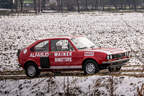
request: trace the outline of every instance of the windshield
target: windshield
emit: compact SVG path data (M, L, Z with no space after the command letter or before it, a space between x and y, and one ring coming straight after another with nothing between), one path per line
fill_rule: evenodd
M77 47L75 48L81 49L94 48L98 48L96 45L86 38L84 37L80 37L76 38L73 38L71 39L72 43Z

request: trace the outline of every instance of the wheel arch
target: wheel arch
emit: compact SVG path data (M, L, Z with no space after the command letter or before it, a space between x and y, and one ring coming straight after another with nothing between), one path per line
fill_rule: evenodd
M24 63L24 69L26 69L26 68L29 64L30 63L31 63L38 67L38 66L34 61L30 60Z
M84 65L87 60L92 60L96 62L98 65L98 63L95 59L91 58L87 58L83 60L82 65L82 69L84 69Z

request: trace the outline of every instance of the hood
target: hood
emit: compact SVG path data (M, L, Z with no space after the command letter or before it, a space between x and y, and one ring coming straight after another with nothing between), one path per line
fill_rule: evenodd
M127 51L119 48L97 48L95 49L87 49L84 51L89 51L100 52L105 53L109 55L114 54L123 53Z

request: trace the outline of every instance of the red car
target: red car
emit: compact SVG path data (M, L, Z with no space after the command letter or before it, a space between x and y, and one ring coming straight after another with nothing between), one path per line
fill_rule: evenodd
M129 51L124 50L115 48L100 48L86 38L82 36L59 36L57 37L49 38L47 39L39 40L35 42L26 48L23 49L18 51L17 55L18 57L19 65L24 68L25 71L27 76L31 77L35 77L39 75L40 75L40 71L46 69L49 71L55 71L74 70L83 70L85 74L94 74L98 72L103 69L109 69L109 71L119 71L124 64L129 61Z

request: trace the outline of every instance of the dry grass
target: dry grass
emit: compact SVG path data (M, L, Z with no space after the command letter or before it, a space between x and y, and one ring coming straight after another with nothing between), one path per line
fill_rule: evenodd
M137 88L137 90L138 96L144 96L144 83L143 85L142 83L141 88Z

